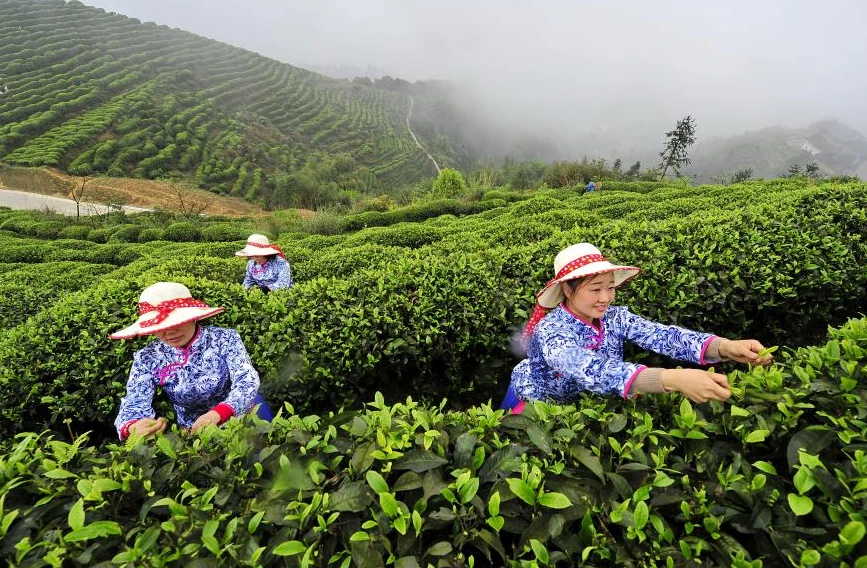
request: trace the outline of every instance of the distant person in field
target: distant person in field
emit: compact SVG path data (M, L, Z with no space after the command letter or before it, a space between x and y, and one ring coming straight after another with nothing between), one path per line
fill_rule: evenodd
M237 252L236 256L249 258L246 268L246 272L243 284L246 289L257 287L266 293L276 290L289 288L293 287L293 283L290 265L279 246L270 243L268 237L258 234L253 234L248 237L245 248Z
M520 338L528 356L515 367L502 407L520 413L526 401L540 400L563 404L572 402L583 392L629 397L637 393L681 392L693 401L726 400L731 394L726 375L696 369L651 368L623 361L623 342L628 340L644 348L677 360L703 365L724 361L766 365L771 362L771 355L758 355L765 348L757 339L733 340L647 320L632 313L626 306L614 306L615 289L639 273L640 268L612 264L591 244L579 243L562 250L554 260L554 276L537 295L536 308Z
M592 192L596 190L596 183L592 181L591 181L587 184L586 189L587 192Z
M127 339L154 334L157 338L135 353L127 384L126 396L121 399L120 409L115 423L120 439L124 440L131 434L146 436L163 432L168 424L166 418L156 416L152 403L155 392L160 388L173 405L178 425L195 433L205 426L222 424L234 416L240 416L255 410L260 418L271 421L271 409L258 392L259 377L237 331L220 327L200 325L199 320L221 313L225 308L210 306L193 298L188 288L180 283L160 282L146 288L141 294L138 306L140 316L134 324L111 335L111 339Z

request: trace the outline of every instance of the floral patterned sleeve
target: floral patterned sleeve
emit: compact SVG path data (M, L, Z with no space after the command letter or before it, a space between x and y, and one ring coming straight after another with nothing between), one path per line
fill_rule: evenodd
M579 391L590 391L605 395L619 394L626 397L632 381L645 366L626 362L610 357L603 356L581 344L580 339L566 329L561 329L557 326L549 326L544 329L536 328L543 357L555 374L555 383L564 382L555 389L561 393L547 392L547 397L559 402L568 402Z
M252 277L251 271L254 261L251 260L247 262L244 281L243 282L243 286L248 289L252 288L255 283Z
M715 362L706 360L705 355L707 348L716 335L694 331L674 325L667 325L645 319L631 312L627 308L622 308L622 316L625 320L625 338L644 348L680 361L690 362L703 365Z
M291 268L289 262L282 258L278 257L279 262L276 267L277 275L276 281L274 283L271 287L273 289L279 289L290 288L293 286L293 282L291 272Z
M239 416L249 411L257 394L260 382L258 373L255 369L239 335L236 330L230 330L230 340L226 347L226 361L232 385L227 397L223 402L233 408L235 416Z
M142 350L135 353L128 381L126 395L121 400L119 412L114 424L121 439L126 439L126 430L131 423L144 418L155 418L155 412L152 405L155 388L152 372L147 368Z

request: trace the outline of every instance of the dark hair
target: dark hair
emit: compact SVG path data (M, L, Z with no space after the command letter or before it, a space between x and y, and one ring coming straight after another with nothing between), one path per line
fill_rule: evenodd
M563 283L569 287L570 291L574 292L576 288L580 286L589 277L585 276L577 278L568 280Z

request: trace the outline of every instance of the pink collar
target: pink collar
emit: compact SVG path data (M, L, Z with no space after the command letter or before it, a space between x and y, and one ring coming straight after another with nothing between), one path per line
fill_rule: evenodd
M603 327L601 317L599 321L599 326L594 325L591 321L588 321L577 314L568 307L565 302L561 302L560 306L568 313L583 323L591 327L596 331L602 333Z

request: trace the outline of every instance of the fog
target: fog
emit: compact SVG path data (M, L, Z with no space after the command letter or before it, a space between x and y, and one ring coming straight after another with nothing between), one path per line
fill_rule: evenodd
M515 132L529 131L567 144L586 144L588 136L608 153L661 146L664 132L686 113L696 117L699 138L733 135L774 125L803 127L817 120L836 119L867 134L867 33L867 2L836 0L825 1L783 0L714 2L622 0L616 2L590 1L442 0L438 2L388 0L85 0L86 4L208 36L300 67L353 66L361 73L373 67L403 79L448 79L467 89L467 100ZM586 147L576 151L594 153Z

